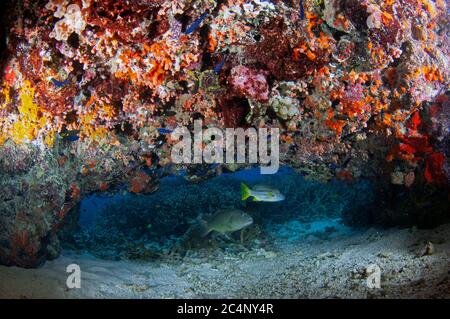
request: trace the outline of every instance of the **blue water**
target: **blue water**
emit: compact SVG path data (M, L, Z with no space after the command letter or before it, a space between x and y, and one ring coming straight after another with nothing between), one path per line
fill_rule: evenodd
M355 211L363 211L373 203L371 184L365 180L352 183L335 180L325 183L308 180L290 168L284 167L276 175L261 175L259 169L246 169L233 173L226 173L196 184L187 182L182 175L161 178L159 190L149 195L137 195L122 191L114 195L95 194L83 201L81 205L78 230L62 241L68 248L94 252L101 257L118 259L132 256L136 258L151 251L168 251L175 245L187 244L205 246L209 240L216 240L215 234L209 234L207 239L196 240L190 237L197 224L196 219L199 215L212 214L220 208L238 208L244 210L254 218L254 224L249 227L249 239L243 245L251 246L255 242L265 241L269 238L279 241L293 242L305 239L331 240L336 236L349 235L356 229L346 221L346 216ZM260 182L275 187L287 198L283 201L274 203L241 201L240 186L241 181L251 186Z
M133 196L142 196L128 193L118 193L112 196L99 194L95 194L85 199L81 205L81 213L79 223L85 227L93 227L95 224L95 219L97 215L103 211L110 205L117 202L133 198ZM233 179L251 184L263 182L266 176L260 174L260 168L251 168L232 173L224 173L218 178L223 179ZM162 184L180 183L183 184L183 173L178 176L168 176L161 179ZM291 168L287 167L281 167L277 174L275 176L279 177L291 175L296 173ZM148 200L152 200L152 196L148 196Z

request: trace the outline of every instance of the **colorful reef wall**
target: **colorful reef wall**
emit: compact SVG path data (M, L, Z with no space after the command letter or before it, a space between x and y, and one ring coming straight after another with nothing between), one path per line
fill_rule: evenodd
M392 224L424 220L423 215L433 211L433 205L449 205L449 74L448 3L443 0L273 0L172 0L24 0L2 2L0 117L0 264L35 267L59 255L58 233L72 211L85 196L97 192L113 192L124 186L128 192L145 194L157 190L159 177L185 168L188 181L197 182L223 171L239 170L239 165L221 165L214 167L204 165L178 166L171 163L171 149L175 142L166 134L180 125L191 127L195 119L202 119L205 127L235 128L261 127L281 129L280 161L307 177L323 182L336 178L351 182L361 178L373 179L379 184L380 221Z

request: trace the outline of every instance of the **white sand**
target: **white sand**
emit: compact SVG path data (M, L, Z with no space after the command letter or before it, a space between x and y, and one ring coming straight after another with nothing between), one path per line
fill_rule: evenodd
M262 249L250 250L242 249L241 253L227 253L219 250L209 256L193 252L180 261L163 261L143 264L125 261L105 261L86 255L76 255L66 252L57 260L46 263L42 268L29 270L12 267L0 267L0 298L216 298L405 298L450 298L450 223L433 230L396 229L380 231L373 229L358 234L337 236L332 240L313 240L305 238L288 242L281 239L274 243L272 251ZM67 289L66 284L66 266L73 263L80 265L82 271L81 280L81 289ZM368 289L364 271L369 264L377 264L381 269L381 289ZM420 256L427 241L433 242L434 251L432 255Z

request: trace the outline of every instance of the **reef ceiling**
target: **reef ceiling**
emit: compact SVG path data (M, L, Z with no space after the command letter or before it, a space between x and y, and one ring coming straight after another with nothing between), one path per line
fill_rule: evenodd
M2 25L0 115L0 263L33 268L59 254L57 234L70 210L86 196L95 192L113 192L124 185L129 192L150 193L157 189L159 177L182 168L187 169L187 178L195 182L224 171L237 169L237 165L221 165L212 169L206 165L178 166L171 164L170 153L174 142L167 133L180 125L190 127L195 119L202 119L205 127L235 128L261 127L281 129L280 161L305 175L318 180L371 178L402 189L430 187L449 190L449 73L448 4L443 0L311 0L298 1L227 0L123 0L24 0L4 2Z

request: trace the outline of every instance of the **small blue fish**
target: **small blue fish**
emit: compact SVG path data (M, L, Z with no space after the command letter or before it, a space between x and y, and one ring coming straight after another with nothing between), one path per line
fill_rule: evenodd
M158 128L157 131L161 134L170 134L174 131L169 129L163 128Z
M209 13L205 12L184 31L184 34L188 35L189 34L193 33L200 25L204 19L209 15L207 14Z
M300 0L300 19L303 19L301 20L305 19L305 15L303 3L303 0Z
M332 163L329 165L331 169L337 169L338 167L338 165L334 163Z
M72 142L78 141L76 140L79 140L80 137L78 136L68 136L62 139L65 141Z
M73 131L68 131L61 133L62 140L68 142L74 142L80 139L79 133L81 132L77 130L71 130Z
M219 73L222 68L224 65L226 61L227 57L226 56L215 66L214 71L215 73Z
M67 79L64 81L59 81L53 78L51 80L56 87L60 88L68 84L69 83L69 79Z

